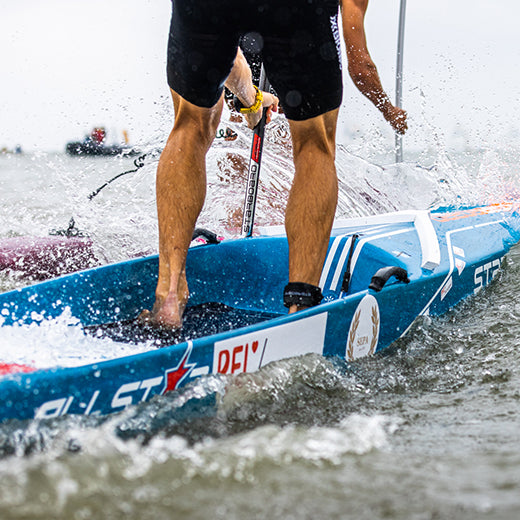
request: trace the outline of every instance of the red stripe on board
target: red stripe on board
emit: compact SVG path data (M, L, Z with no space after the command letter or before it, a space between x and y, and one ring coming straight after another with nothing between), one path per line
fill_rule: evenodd
M0 375L13 374L11 373L23 372L23 373L35 371L36 369L33 367L28 366L14 363L10 364L6 363L0 363Z

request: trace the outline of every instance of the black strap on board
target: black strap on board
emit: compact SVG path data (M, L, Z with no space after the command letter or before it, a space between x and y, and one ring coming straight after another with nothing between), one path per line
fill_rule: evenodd
M348 256L346 267L344 275L342 282L341 290L344 294L348 291L350 283L351 275L351 263L353 254L357 240L360 236L354 233L351 238L351 243L349 251Z

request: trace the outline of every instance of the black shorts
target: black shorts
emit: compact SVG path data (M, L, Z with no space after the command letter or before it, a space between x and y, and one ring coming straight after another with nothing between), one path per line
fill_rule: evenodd
M342 96L342 79L338 22L338 0L172 0L173 7L168 47L168 58L167 69L169 86L186 100L200 107L213 107L221 96L224 84L232 68L240 39L244 35L261 53L268 79L277 93L286 116L294 120L305 120L340 107Z

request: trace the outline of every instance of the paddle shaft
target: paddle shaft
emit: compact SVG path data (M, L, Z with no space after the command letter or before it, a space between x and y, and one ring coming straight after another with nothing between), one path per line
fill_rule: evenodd
M243 212L242 229L242 237L251 237L253 229L258 189L265 128L267 115L267 108L264 108L261 120L254 129L253 139L251 148L246 189ZM270 86L262 64L259 83L259 89L267 92Z
M403 70L404 33L405 27L406 0L401 0L400 7L398 33L397 58L396 69L396 107L402 107L402 92ZM403 161L403 146L402 135L396 132L395 140L396 160L397 164Z

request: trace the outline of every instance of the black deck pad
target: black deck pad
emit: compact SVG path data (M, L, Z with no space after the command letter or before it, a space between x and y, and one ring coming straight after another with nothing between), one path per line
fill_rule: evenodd
M131 343L140 343L152 341L159 347L175 344L205 336L227 331L261 322L278 316L278 314L256 311L237 309L218 302L211 302L186 308L184 315L182 328L176 331L171 331L159 328L133 320L97 325L88 326L84 328L85 332L93 336L107 338L120 342Z

